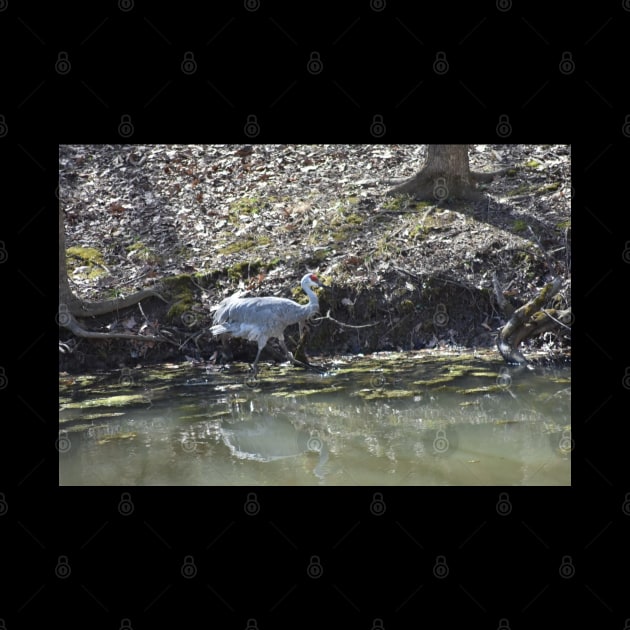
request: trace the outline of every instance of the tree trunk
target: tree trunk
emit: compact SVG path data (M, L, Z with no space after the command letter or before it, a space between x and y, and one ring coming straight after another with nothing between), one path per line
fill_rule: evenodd
M68 279L66 258L65 231L64 214L60 207L59 212L59 231L58 235L59 251L59 257L58 261L59 267L59 300L60 310L66 310L72 313L80 314L82 302L73 294L70 288Z
M417 199L433 200L439 202L448 199L478 200L483 196L477 191L475 181L482 178L471 172L469 166L468 151L469 145L436 145L428 145L427 157L424 166L415 176L390 190L387 194L391 196L403 194L408 194Z

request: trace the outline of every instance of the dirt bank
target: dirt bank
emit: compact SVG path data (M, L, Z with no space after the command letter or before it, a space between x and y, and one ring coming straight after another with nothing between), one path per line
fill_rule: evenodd
M81 322L91 330L165 334L173 343L145 343L120 340L79 340L60 327L60 369L68 371L126 367L164 361L207 360L221 344L205 333L211 321L210 307L240 287L256 295L279 295L300 300L299 278L313 270L334 290L320 293L320 312L342 323L365 328L347 328L329 319L315 322L307 342L307 352L319 355L452 346L494 347L497 328L505 322L493 295L492 275L498 274L507 297L517 306L527 301L555 275L571 278L571 212L570 147L563 145L472 145L471 168L483 171L507 169L504 175L482 186L485 198L478 202L421 202L385 196L394 179L411 176L422 166L426 145L68 145L60 147L60 201L65 211L69 274L75 295L86 300L109 299L147 287L159 291L167 302L152 298L125 310ZM567 356L570 341L562 335L549 334L530 345ZM233 340L230 347L236 358L253 359L255 345ZM570 280L560 294L558 307L570 305ZM289 347L298 332L288 329ZM266 358L275 356L271 346Z

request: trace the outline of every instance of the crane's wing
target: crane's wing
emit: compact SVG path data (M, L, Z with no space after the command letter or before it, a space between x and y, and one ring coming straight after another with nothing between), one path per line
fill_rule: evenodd
M288 326L306 318L317 308L312 305L300 305L288 299L275 297L236 298L232 295L221 303L215 313L213 320L214 324L222 324L228 322L245 322L249 324L267 327Z
M243 290L239 289L239 290L219 303L210 307L210 312L214 312L220 309L226 305L229 301L242 298L251 292L248 290Z

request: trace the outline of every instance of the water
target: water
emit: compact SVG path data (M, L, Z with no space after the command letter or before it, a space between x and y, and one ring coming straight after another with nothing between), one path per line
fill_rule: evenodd
M60 430L59 443L60 485L570 485L571 452L570 407L570 369L508 368L494 355L431 354L420 352L337 359L323 375L290 366L264 365L257 383L247 379L246 364L235 364L228 370L199 371L185 365L74 377L60 376Z

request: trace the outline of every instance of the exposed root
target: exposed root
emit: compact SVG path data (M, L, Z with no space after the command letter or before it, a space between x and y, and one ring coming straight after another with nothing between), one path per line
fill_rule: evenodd
M60 309L57 317L59 325L69 330L77 337L91 339L122 339L146 342L165 342L177 346L178 344L172 340L162 336L142 335L127 333L109 333L89 331L81 326L73 314L68 310Z
M410 195L415 199L434 200L440 202L448 197L459 199L477 201L483 198L483 194L475 188L475 184L481 182L488 182L498 176L506 173L508 169L503 169L489 173L479 172L470 172L468 178L459 177L441 178L432 173L427 173L423 170L387 191L386 196Z
M421 171L413 177L386 192L386 196L409 195L417 200L431 200L439 202L449 198L477 201L484 197L476 188L472 177L468 182L462 178L443 178Z
M151 297L155 297L166 303L169 303L162 295L155 291L150 289L145 289L124 297L118 298L91 303L76 299L70 299L64 304L66 312L78 317L90 317L103 315L127 308L136 304L142 300Z
M489 172L483 172L471 171L470 175L476 182L480 182L482 183L491 181L495 178L504 175L511 169L507 168L503 168L495 171Z

